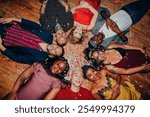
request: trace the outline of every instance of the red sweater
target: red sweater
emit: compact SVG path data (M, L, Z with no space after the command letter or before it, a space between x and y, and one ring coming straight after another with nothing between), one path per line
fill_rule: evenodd
M69 86L67 86L67 87L61 90L55 98L55 100L93 100L93 98L89 90L85 89L81 87L80 88L79 92L73 92Z

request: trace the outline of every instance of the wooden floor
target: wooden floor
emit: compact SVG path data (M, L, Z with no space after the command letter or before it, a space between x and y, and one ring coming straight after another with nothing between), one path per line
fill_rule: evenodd
M0 15L4 13L4 17L12 17L25 18L30 19L37 22L39 18L40 5L39 0L0 0ZM18 77L19 75L28 65L20 64L12 61L7 58L1 54L0 55L0 99L8 93L9 93L14 83ZM129 38L129 43L133 45L135 45L141 47L145 46L146 47L150 50L150 11L143 17L143 19L131 28L130 27L130 32L128 36ZM129 76L123 76L124 79L127 79L134 83L136 87L136 89L140 91L144 99L150 99L150 73L146 73L148 74L136 74ZM113 0L102 0L102 6L104 6L106 7L113 13L118 10L123 6L128 3L133 1L135 0L120 0L121 2L118 3ZM116 0L116 1L120 1L118 0Z

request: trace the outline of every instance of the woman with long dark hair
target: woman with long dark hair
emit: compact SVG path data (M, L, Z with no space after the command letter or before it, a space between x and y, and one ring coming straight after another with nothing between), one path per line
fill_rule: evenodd
M112 44L106 48L102 47L102 46L97 48L91 49L85 49L84 54L85 52L85 57L87 60L91 60L94 66L95 67L99 68L100 67L104 67L104 66L110 71L114 73L121 74L131 74L145 70L150 70L150 57L146 54L144 49L137 47L129 45L117 44Z
M50 58L44 62L42 63L35 63L25 70L19 77L14 85L14 86L10 94L10 99L29 100L49 99L54 99L55 97L62 87L65 82L66 84L66 80L64 78L69 70L69 65L66 59L62 57L57 57L59 58Z
M110 73L110 72L105 69L99 70L101 71L96 70L91 66L86 66L86 65L82 67L83 72L84 76L84 77L93 82L91 90L92 95L95 99L99 100L103 99L108 100L137 100L141 99L141 94L135 88L133 84L128 81L125 81L123 84L121 81L121 77L119 75Z

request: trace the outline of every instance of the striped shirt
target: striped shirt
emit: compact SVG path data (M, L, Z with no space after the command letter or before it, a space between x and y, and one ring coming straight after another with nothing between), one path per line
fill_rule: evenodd
M26 30L21 28L18 24L14 24L16 25L12 25L9 29L8 27L5 38L3 39L5 47L6 46L19 46L31 48L41 50L40 45L39 47L39 43L41 43L44 41L42 40L37 36Z

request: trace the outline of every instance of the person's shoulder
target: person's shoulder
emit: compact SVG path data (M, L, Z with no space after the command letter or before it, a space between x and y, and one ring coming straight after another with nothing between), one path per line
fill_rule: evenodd
M94 99L91 93L91 91L81 87L80 90L81 96L85 98L83 99L87 99L90 100Z
M40 63L36 62L32 64L34 65L33 66L34 70L44 69Z
M86 94L91 92L87 89L82 87L80 87L80 92L84 94L85 93Z

